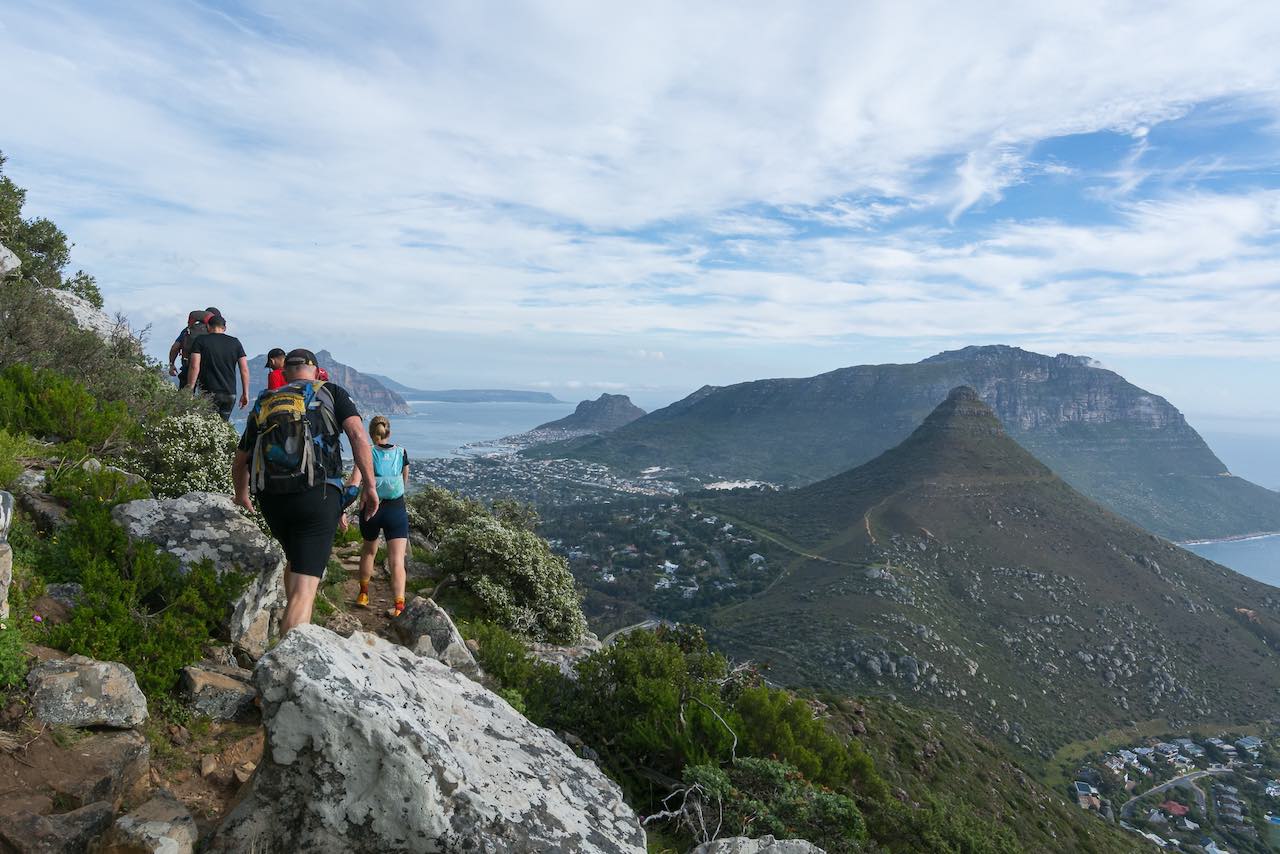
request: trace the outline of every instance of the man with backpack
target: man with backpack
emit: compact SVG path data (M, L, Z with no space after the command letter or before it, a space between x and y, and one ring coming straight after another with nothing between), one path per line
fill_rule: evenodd
M379 503L370 445L354 402L342 387L318 380L316 357L310 350L296 349L285 355L285 386L263 392L255 402L232 463L236 503L252 511L254 495L273 535L281 544L289 563L285 583L288 602L281 628L281 637L296 625L310 622L314 599L328 563L343 506L343 469L340 435L346 433L360 478L365 518L377 513Z
M197 338L208 332L207 320L222 313L217 308L210 306L203 310L194 310L188 313L187 325L178 334L169 351L169 376L178 378L178 388L186 388L188 384L189 363L191 346ZM175 368L175 362L180 354L182 359L181 369Z
M188 387L194 390L198 385L211 400L224 421L229 421L235 402L237 367L241 382L240 405L242 409L248 405L249 372L246 354L238 338L225 334L226 320L220 315L214 315L206 320L207 331L192 342L190 350L190 361L188 369Z

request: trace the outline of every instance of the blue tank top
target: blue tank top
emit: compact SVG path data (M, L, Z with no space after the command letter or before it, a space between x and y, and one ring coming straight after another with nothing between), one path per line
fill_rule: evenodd
M372 452L377 494L380 499L389 500L403 497L405 493L403 477L405 455L404 448L397 446L382 448L375 444L372 448Z

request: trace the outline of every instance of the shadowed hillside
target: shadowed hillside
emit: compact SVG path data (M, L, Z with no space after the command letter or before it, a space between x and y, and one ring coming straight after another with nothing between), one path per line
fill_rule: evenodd
M709 619L716 639L739 655L770 661L783 681L911 695L924 704L951 706L1038 752L1124 723L1146 719L1251 721L1272 715L1280 685L1280 591L1223 568L1141 530L1082 496L1012 440L972 388L957 388L906 441L863 466L793 492L745 491L700 499L699 504L790 548L794 558L768 590L743 604L722 609Z

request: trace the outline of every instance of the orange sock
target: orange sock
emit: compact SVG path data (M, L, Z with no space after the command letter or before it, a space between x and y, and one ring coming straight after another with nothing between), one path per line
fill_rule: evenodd
M370 581L360 581L360 592L367 595Z

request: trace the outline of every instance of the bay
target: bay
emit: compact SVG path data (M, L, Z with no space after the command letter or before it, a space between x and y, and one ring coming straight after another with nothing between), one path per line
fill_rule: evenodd
M447 457L467 443L492 440L527 431L544 423L564 417L574 411L575 403L490 402L461 403L409 400L413 414L396 416L391 419L392 441L406 448L411 459Z
M1188 544L1183 547L1197 554L1259 581L1280 587L1280 534L1247 539Z

